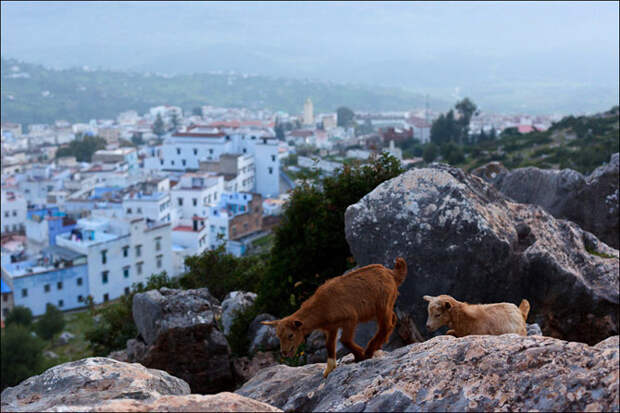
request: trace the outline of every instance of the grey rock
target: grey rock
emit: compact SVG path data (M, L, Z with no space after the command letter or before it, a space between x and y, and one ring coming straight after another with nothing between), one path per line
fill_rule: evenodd
M543 336L542 331L540 327L537 323L532 323L534 324L528 324L526 325L527 333L528 336L537 335Z
M357 363L348 363L341 359L336 368L325 380L322 375L325 363L294 367L278 365L261 370L235 393L278 407L285 411L551 411L619 411L619 398L617 380L619 372L618 335L592 347L582 343L569 342L541 336L524 337L509 334L500 336L470 336L458 339L450 336L439 336L425 342L412 344L389 353L382 352L374 358Z
M256 294L251 292L234 291L227 294L227 295L222 302L222 314L221 319L224 332L225 335L229 335L231 326L235 318L237 313L242 311L251 306L254 302L256 298Z
M126 345L126 352L128 361L133 362L139 362L143 359L147 352L147 348L146 344L142 341L138 339L128 339Z
M618 252L569 221L556 219L539 206L513 203L491 185L477 177L446 165L434 164L431 168L414 169L381 184L357 203L348 207L345 214L345 235L358 265L377 263L392 267L395 257L403 256L408 264L408 276L400 289L396 306L402 313L410 315L422 336L430 336L425 327L428 304L422 299L423 295L449 294L462 301L474 303L511 302L518 305L522 298L529 299L531 306L529 320L538 323L546 335L593 344L618 332L619 276ZM593 247L598 254L607 254L617 258L605 258L588 252L586 245Z
M56 359L60 356L54 352L49 350L45 351L43 353L44 356L50 359Z
M546 170L533 167L521 168L509 171L495 161L473 171L474 174L491 183L505 195L517 202L535 204L542 207L556 218L571 220L587 231L591 232L604 242L615 248L620 248L619 217L619 153L611 155L610 162L601 166L587 176L571 169L555 170Z
M130 364L103 357L94 357L57 365L36 376L30 377L14 387L10 387L1 392L1 411L35 411L50 410L57 406L94 406L111 399L154 400L163 395L185 395L190 393L190 388L186 382L163 371L149 369L139 364Z
M57 343L60 345L65 345L75 338L75 335L69 332L65 331L66 332L62 332L57 339Z
M274 354L270 352L258 352L251 357L240 357L232 360L235 376L239 384L243 383L255 376L257 372L264 368L277 364Z
M128 343L134 348L128 348L128 354L137 359L145 366L164 370L188 382L193 392L204 394L234 389L234 381L230 358L230 349L223 333L218 329L216 320L222 315L218 300L210 295L207 289L181 290L163 288L157 291L135 294L133 302L133 315L138 330L146 345L146 353L141 357L140 341Z
M275 328L261 324L262 321L271 321L276 319L275 317L269 314L260 314L253 320L248 329L248 335L250 342L249 353L253 354L259 351L274 351L279 349L279 340L275 332Z
M123 362L130 362L126 350L118 350L113 352L112 352L107 356L108 358Z

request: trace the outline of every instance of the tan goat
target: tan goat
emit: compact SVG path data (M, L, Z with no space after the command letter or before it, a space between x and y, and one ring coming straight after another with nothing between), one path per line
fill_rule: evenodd
M398 257L393 270L378 264L369 265L326 281L311 297L306 300L296 312L280 320L262 322L263 324L276 326L276 333L280 339L281 353L285 358L294 356L298 347L312 331L319 329L325 333L328 357L327 366L324 372L324 378L336 367L336 341L338 330L342 328L341 343L350 349L357 361L369 358L387 341L395 326L396 318L393 309L398 293L398 286L402 284L407 274L407 265L403 258ZM364 350L352 340L358 323L375 319L378 324L378 329Z
M429 331L434 331L444 325L450 327L446 334L460 337L471 335L498 335L512 333L523 335L527 335L526 320L531 306L526 299L522 300L519 307L511 303L479 304L474 305L459 301L448 295L440 295L436 297L425 295L424 300L428 301L428 318L426 326Z

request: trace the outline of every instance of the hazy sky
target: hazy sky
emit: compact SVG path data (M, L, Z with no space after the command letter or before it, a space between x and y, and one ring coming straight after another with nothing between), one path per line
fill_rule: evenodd
M86 65L110 68L185 73L221 70L400 86L448 96L469 93L490 96L508 88L517 95L520 87L575 89L592 88L609 92L605 99L613 103L618 97L619 2L443 2L379 3L289 2L258 3L178 2L43 2L2 2L1 51L3 56L61 67Z

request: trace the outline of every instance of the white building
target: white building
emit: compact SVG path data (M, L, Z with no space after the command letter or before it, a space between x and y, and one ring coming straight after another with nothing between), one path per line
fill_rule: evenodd
M170 194L172 206L180 211L179 218L191 219L193 216L204 217L208 216L208 207L217 203L224 190L224 177L211 172L197 172L184 174L176 185L171 189Z
M0 232L5 233L17 231L23 229L26 221L27 211L27 201L19 192L9 189L1 189L1 208L2 214Z
M187 256L198 255L209 248L209 228L206 224L206 218L196 217L189 219L183 219L178 221L178 225L172 228L172 250L174 257L174 276L179 275L186 271L184 261Z
M170 194L166 192L156 192L148 194L140 192L132 192L124 196L123 203L124 216L129 219L134 219L142 217L160 223L171 222L176 219L176 212L172 207Z
M307 98L306 102L304 104L304 112L303 121L304 125L313 125L314 123L313 105L311 99Z
M146 219L140 218L129 221L96 218L78 220L78 228L70 233L56 235L56 241L58 245L87 256L88 268L88 286L95 303L105 302L129 293L132 284L140 282L144 284L151 275L163 271L173 275L173 259L172 255L170 223L147 224Z

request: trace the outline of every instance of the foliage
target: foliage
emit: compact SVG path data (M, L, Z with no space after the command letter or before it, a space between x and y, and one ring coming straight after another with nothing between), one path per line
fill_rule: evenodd
M131 141L121 138L119 138L119 146L122 147L136 147L136 144ZM132 139L133 141L133 138Z
M6 317L5 322L6 326L14 324L21 325L28 328L31 326L33 317L32 313L30 309L24 306L16 306L10 311L9 311Z
M106 145L105 139L97 136L91 136L77 135L75 140L71 141L68 146L64 146L58 149L56 153L56 158L71 156L75 156L78 162L91 162L92 156L97 150L105 149Z
M307 181L294 189L280 225L275 229L275 240L268 269L259 287L257 305L262 311L281 316L288 314L306 299L327 279L341 274L353 265L352 257L344 233L344 213L347 207L357 201L381 183L398 175L403 172L398 160L385 152L367 165L346 165L335 175L318 179L318 185L312 185Z
M461 144L465 144L469 143L469 127L471 119L477 112L477 107L469 98L465 98L454 105L454 110L450 110L446 115L442 114L434 121L431 127L431 141L438 145L442 145L446 143L452 142ZM455 109L459 116L457 119L454 113Z
M354 113L350 108L342 106L337 109L337 126L342 127L346 127L344 128L351 126L354 117Z
M153 133L160 137L165 134L165 132L164 123L162 119L161 114L158 113L155 121L153 125Z
M42 353L45 344L40 338L33 336L27 327L19 324L11 324L6 327L2 333L1 346L1 386L3 391L7 387L17 385L23 380L31 376L41 373L44 361Z
M203 111L201 106L197 106L192 109L192 115L197 116L203 117Z
M144 145L145 143L141 135L135 135L131 137L131 142L136 146Z
M250 342L248 334L249 324L261 313L255 304L235 313L227 339L228 342L231 348L232 353L237 356L241 356L248 355Z
M437 158L438 154L438 150L437 146L433 143L428 143L424 149L423 154L423 159L426 163L430 163L434 161Z
M134 323L132 313L132 304L133 298L136 293L142 292L163 287L177 288L178 284L177 280L169 278L165 271L160 273L152 275L148 280L146 284L138 283L134 284L131 289L130 294L121 296L118 300L103 305L99 308L91 311L92 315L98 317L99 321L91 328L85 332L85 338L90 342L89 345L95 356L106 356L113 351L125 348L127 340L137 336L137 330Z
M258 255L245 256L238 258L225 252L225 243L221 243L215 250L206 250L200 255L186 257L185 264L190 270L179 279L181 287L187 289L207 287L212 295L221 300L231 291L239 290L256 292L265 272L265 257Z
M42 317L35 323L34 328L38 336L46 340L52 339L54 335L61 332L65 326L65 322L63 314L57 307L49 303L46 306L46 311Z
M440 152L443 158L447 163L452 164L457 164L462 162L465 160L463 151L461 146L455 144L451 142L445 143L440 147Z

